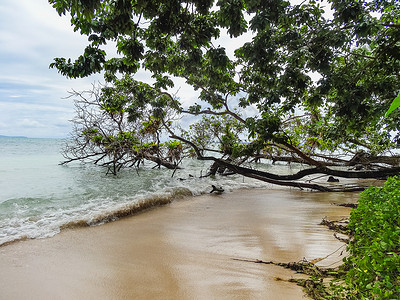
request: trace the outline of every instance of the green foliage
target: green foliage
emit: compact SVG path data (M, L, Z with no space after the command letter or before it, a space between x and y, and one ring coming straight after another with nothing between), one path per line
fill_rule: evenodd
M145 121L142 122L143 127L141 130L142 133L147 134L156 135L161 125L161 120L153 117L152 116L149 120Z
M334 18L328 17L320 1L308 0L299 4L285 0L190 0L185 2L172 0L131 1L97 0L86 1L68 0L49 0L60 15L69 13L75 30L88 37L88 45L77 59L56 58L50 66L56 68L64 75L72 78L83 77L101 71L110 84L101 91L102 109L114 118L128 114L128 122L139 123L138 133L158 136L168 113L208 114L211 118L192 125L187 135L192 142L204 149L214 148L234 157L260 151L270 143L279 143L295 147L308 155L345 149L356 152L361 148L375 155L400 146L400 112L391 108L384 118L388 102L395 98L400 88L400 57L399 30L400 8L395 0L327 0ZM185 102L170 96L167 91L174 86L174 77L183 79L200 93L197 103L185 109ZM143 68L152 74L151 83L136 81L133 76ZM227 32L231 38L242 36L248 38L232 50L232 40L220 39L221 32ZM103 49L106 44L115 44L117 56L113 57ZM236 124L229 120L212 120L213 115L235 116ZM304 116L293 122L288 121L294 114L304 112ZM256 111L249 116L246 109Z
M99 130L95 128L89 128L82 131L82 132L85 136L89 136L98 134L99 132Z
M388 179L384 186L380 188L376 187L371 187L362 193L360 198L358 207L352 211L350 220L349 227L354 233L354 240L349 246L350 255L345 262L349 269L346 276L347 292L350 298L355 299L398 299L400 295L400 225L399 217L400 213L400 177L394 177Z
M101 6L100 5L101 1L97 0L82 1L78 0L73 0L75 1L49 1L50 4L53 4L53 6L57 11L60 15L65 15L68 11L70 12L72 16L82 17L86 17L89 18L93 16L93 11L94 11Z
M156 143L150 142L148 143L144 143L140 145L139 149L150 150L152 153L158 150L160 146L160 143L158 146Z
M92 136L90 140L92 140L90 141L97 145L99 145L103 144L104 140L104 137L101 135L96 135Z
M140 142L138 138L134 133L130 132L119 132L116 138L116 140L120 142L123 145L129 147L134 147L140 143Z
M207 116L203 115L202 119L194 123L189 126L189 131L184 131L183 136L202 149L208 149L217 148L224 154L231 155L234 153L239 156L238 150L240 146L238 146L244 142L242 137L246 127L231 116Z
M102 69L102 64L105 63L105 59L106 53L102 50L100 50L91 46L87 46L83 54L73 63L70 58L67 60L63 58L55 58L55 62L51 63L50 66L52 68L57 68L61 74L67 77L72 78L81 78L86 77L94 73L100 72Z
M245 6L245 1L241 0L227 0L221 1L216 1L219 8L217 15L221 25L228 28L228 32L231 37L236 37L246 32L247 27L247 23L245 19L243 14Z
M394 99L390 107L386 113L385 112L385 117L386 117L394 110L400 106L400 91L398 95L395 99Z
M167 147L169 150L173 150L182 148L182 143L178 141L170 141L166 143L165 143Z

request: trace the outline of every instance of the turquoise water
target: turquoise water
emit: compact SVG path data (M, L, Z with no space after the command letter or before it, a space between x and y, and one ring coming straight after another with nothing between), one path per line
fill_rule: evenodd
M134 170L123 170L118 176L106 175L106 170L100 167L76 163L63 166L59 165L63 158L60 153L63 144L62 140L52 139L0 138L0 245L9 242L20 239L49 237L58 233L62 228L72 226L97 225L114 220L123 215L129 214L154 203L168 202L180 195L197 195L209 192L216 179L208 178L199 179L200 174L205 174L210 163L189 159L184 162L184 169L178 171L172 179L172 170L160 169L151 169L155 165L150 164L139 170L139 174ZM219 177L217 184L223 186L226 191L246 187L266 187L266 184L239 176ZM182 181L178 178L189 178L190 173L194 178Z

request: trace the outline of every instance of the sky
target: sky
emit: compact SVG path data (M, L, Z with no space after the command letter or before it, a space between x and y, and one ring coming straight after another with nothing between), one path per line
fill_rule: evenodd
M1 0L0 5L0 135L36 137L66 137L71 130L71 125L69 120L73 118L74 112L73 100L66 98L70 89L83 90L88 88L94 82L101 79L100 75L88 78L73 80L65 78L54 69L49 69L49 65L55 57L78 57L85 46L86 39L78 33L74 32L67 18L61 18L46 0Z
M13 136L23 136L35 138L60 138L67 137L73 128L70 121L74 116L73 98L66 99L72 89L79 91L90 90L93 83L105 82L100 74L81 79L68 79L49 67L55 57L76 58L82 53L87 44L87 38L74 31L67 17L60 17L54 8L45 0L0 0L0 135ZM186 99L187 106L196 102L196 95L183 82L179 82L172 94L179 91L177 96ZM145 79L149 76L139 72L137 79Z
M15 136L25 136L35 138L58 138L67 137L73 125L69 122L74 116L73 98L66 99L72 89L79 91L91 89L93 83L103 82L102 75L94 75L90 77L81 79L67 79L49 66L55 57L76 58L80 55L87 44L87 38L74 31L67 17L60 17L47 0L0 0L0 135ZM179 97L186 98L188 104L194 103L196 96L189 90L179 83L175 91L179 91Z
M82 79L68 79L49 67L55 57L76 58L82 53L87 44L87 38L74 31L67 17L60 17L47 0L0 0L0 135L54 138L67 137L73 127L70 121L74 116L73 98L66 99L72 89L79 91L90 90L93 83L103 82L102 76L98 74ZM188 106L196 102L197 94L181 80L175 86L175 90L169 91L177 96ZM228 50L228 55L233 56L233 49L251 39L250 35L245 35L237 39L231 39L225 34L218 40L213 42L215 46L221 43ZM149 76L140 71L135 79L146 80ZM296 2L301 0L292 0Z
M74 31L67 17L60 17L47 0L0 0L0 135L15 136L23 136L35 138L60 138L67 137L71 131L72 125L70 121L74 116L73 98L66 99L72 89L79 91L90 90L93 83L103 82L102 76L98 74L82 79L68 79L49 67L55 57L76 58L82 53L87 44L87 38ZM171 93L180 92L176 95L185 102L186 106L193 104L196 100L197 94L181 80ZM214 45L222 44L228 49L235 49L246 40L252 37L246 35L238 40L230 39L224 34ZM149 78L145 74L139 73L136 79Z

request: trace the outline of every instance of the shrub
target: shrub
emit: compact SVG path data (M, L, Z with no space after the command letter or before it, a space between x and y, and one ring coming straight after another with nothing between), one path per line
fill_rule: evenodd
M400 299L400 176L387 179L383 187L371 187L364 191L361 195L358 206L351 214L349 224L349 229L354 233L354 238L348 248L350 255L345 261L348 271L345 278L347 294L347 298L362 299Z

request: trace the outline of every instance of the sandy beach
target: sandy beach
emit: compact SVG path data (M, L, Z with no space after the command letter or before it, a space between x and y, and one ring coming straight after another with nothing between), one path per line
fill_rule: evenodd
M340 263L343 244L334 238L332 232L319 224L322 218L339 219L348 215L350 209L333 205L332 203L355 202L359 194L325 193L271 189L267 190L244 190L218 195L211 194L197 197L188 197L154 209L101 226L69 229L51 238L17 242L0 248L0 299L305 299L301 288L292 283L276 280L277 277L285 279L302 277L294 272L272 265L258 264L234 259L287 262L329 257L319 262L322 267Z

